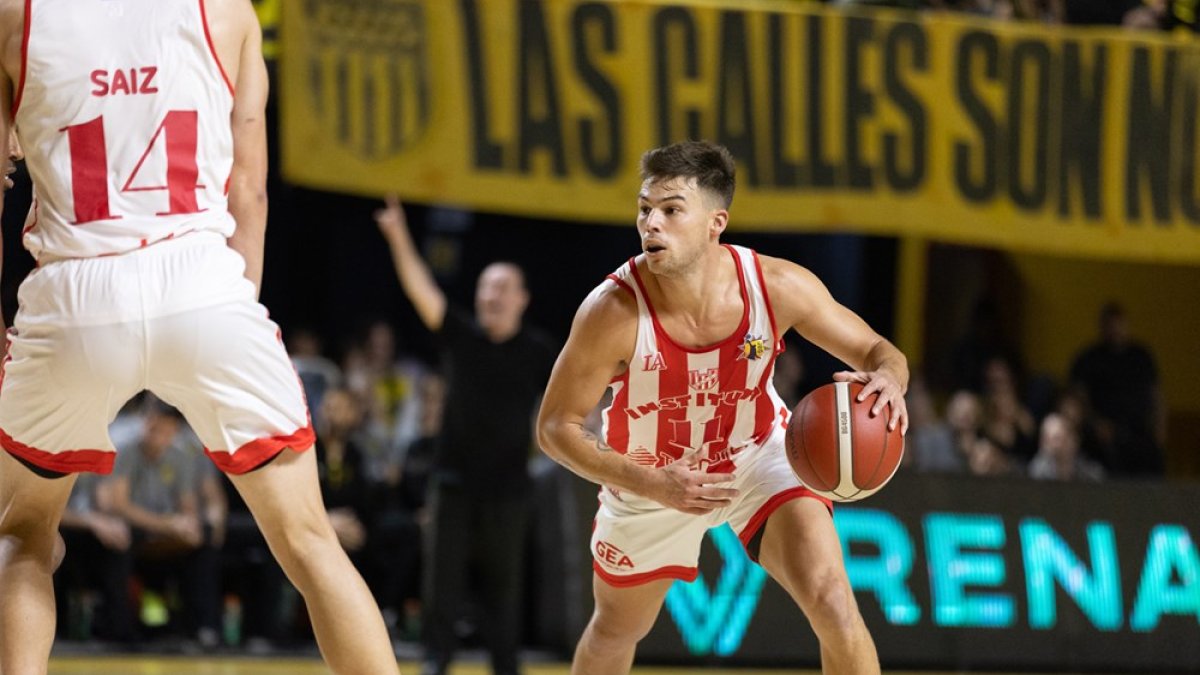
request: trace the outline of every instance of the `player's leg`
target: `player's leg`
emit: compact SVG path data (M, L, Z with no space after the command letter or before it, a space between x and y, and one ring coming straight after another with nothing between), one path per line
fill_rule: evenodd
M148 389L181 410L219 468L226 472L246 503L285 573L304 597L321 652L335 673L373 675L399 672L380 611L362 579L339 544L326 513L319 486L311 425L299 381L279 338L278 327L266 317L266 310L252 299L253 289L240 275L241 259L222 243L208 248L187 248L175 259L167 261L164 288L178 296L209 293L218 297L242 294L242 299L163 316L147 322L150 361Z
M122 346L136 343L136 327L121 325L71 327L62 306L79 300L80 294L61 292L63 278L73 274L75 266L64 263L45 266L21 285L22 306L11 329L8 356L4 362L0 393L0 539L0 674L17 675L45 673L55 630L55 612L52 573L65 552L57 530L78 471L110 472L114 458L106 427L124 401L135 392L139 362L136 353Z
M374 598L339 543L328 520L319 488L315 452L284 452L260 469L230 478L255 517L273 553L289 578L305 599L319 646L326 661L337 675L379 675L399 672L389 638Z
M59 521L76 477L43 478L5 451L0 451L0 599L0 673L7 675L45 674L55 631L55 607L52 579Z
M595 610L577 646L572 665L572 675L627 675L632 667L636 646L650 631L658 615L665 596L675 579L661 579L634 586L616 587L594 574L593 583Z
M881 672L873 641L861 617L844 567L841 545L827 507L817 499L800 498L788 501L778 507L767 520L759 552L759 562L790 594L807 616L821 643L823 673L863 675Z

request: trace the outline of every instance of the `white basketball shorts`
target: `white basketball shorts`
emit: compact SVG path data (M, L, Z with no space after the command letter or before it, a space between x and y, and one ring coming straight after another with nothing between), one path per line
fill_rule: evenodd
M696 579L701 542L708 529L728 523L738 535L744 546L748 545L765 524L768 517L783 504L794 499L807 497L817 499L831 509L831 503L802 485L787 462L784 449L784 430L778 429L761 447L746 449L734 472L735 481L719 486L737 488L740 494L730 506L715 510L705 515L692 515L668 508L652 500L628 492L602 488L591 543L594 572L611 586L626 587L668 578L690 581Z
M228 473L242 473L257 467L286 447L301 452L313 444L314 434L301 386L280 339L279 330L255 298L254 287L244 276L244 259L217 233L196 232L122 255L51 262L32 271L19 288L19 309L8 335L8 350L0 376L0 446L10 453L47 471L110 473L116 454L106 429L125 402L147 389L182 412L216 465Z

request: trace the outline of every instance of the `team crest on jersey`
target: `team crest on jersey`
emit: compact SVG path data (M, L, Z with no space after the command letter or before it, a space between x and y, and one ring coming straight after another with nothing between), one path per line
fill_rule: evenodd
M327 2L304 2L297 7L306 13L306 40L297 40L298 44L306 43L308 84L312 112L320 118L324 128L337 130L337 140L363 158L377 160L397 155L419 140L426 128L430 115L431 80L426 38L429 33L423 2L416 0L381 0L365 3L334 0Z
M694 390L702 391L714 388L719 382L719 368L709 368L707 369L694 369L689 371L689 386Z
M767 350L767 340L760 336L753 335L748 333L744 338L743 342L740 348L739 359L744 360L756 360L763 357Z

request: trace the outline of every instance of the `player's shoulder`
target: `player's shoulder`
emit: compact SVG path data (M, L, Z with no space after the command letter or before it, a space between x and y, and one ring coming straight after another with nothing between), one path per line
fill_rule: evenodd
M771 256L756 252L765 282L770 286L801 287L820 282L816 275L805 267L787 259Z
M615 319L637 317L637 302L629 282L616 275L609 275L606 279L593 288L584 301L581 309L586 308L593 313L608 319Z
M243 35L250 30L259 30L256 11L251 0L202 0L206 19L210 29L222 34L226 31L235 34Z
M580 305L575 318L575 328L603 328L609 331L635 326L638 312L636 300L630 287L616 275L609 275L606 279L593 288Z

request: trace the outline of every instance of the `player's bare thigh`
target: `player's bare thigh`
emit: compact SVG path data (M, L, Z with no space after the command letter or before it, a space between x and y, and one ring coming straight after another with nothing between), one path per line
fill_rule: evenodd
M766 570L794 596L804 592L806 586L833 576L840 581L846 581L841 544L833 524L832 516L826 505L816 498L803 497L785 502L767 520L760 548L759 561Z
M657 618L667 592L675 580L671 579L662 579L631 586L620 587L609 584L597 575L593 575L593 593L596 607L593 622L600 625L605 632L634 636L638 639L648 633Z

